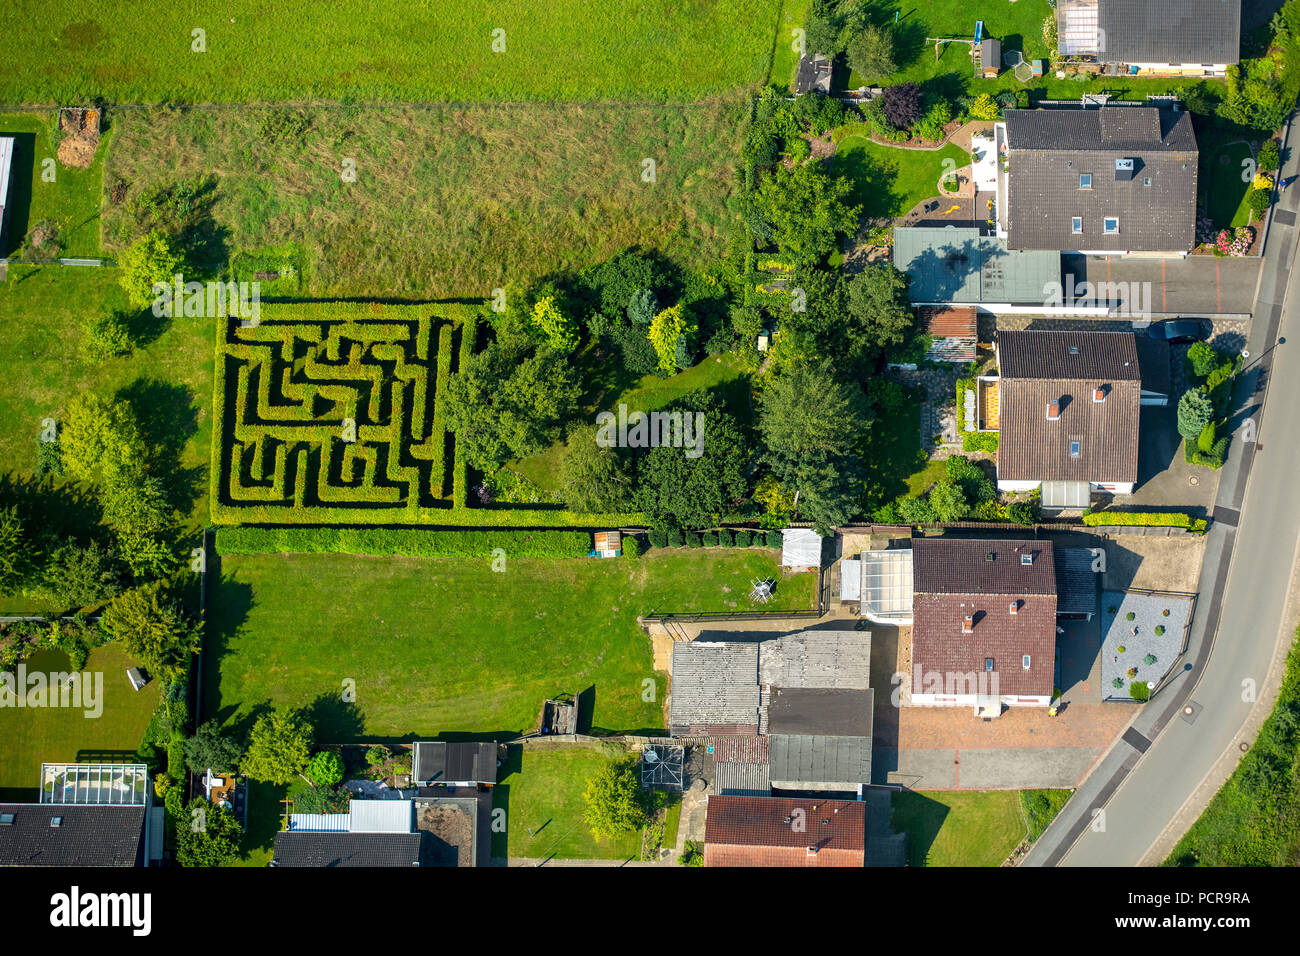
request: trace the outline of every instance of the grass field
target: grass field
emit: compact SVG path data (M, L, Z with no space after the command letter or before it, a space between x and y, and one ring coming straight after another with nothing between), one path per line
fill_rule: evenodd
M865 216L894 218L904 215L919 202L938 195L937 183L945 170L944 160L952 160L956 168L970 163L969 154L951 143L935 151L898 148L876 143L862 136L850 136L839 143L832 161L832 170L850 178L854 185L852 201L861 205Z
M970 866L991 867L1000 865L1026 835L1026 825L1019 806L1020 795L1015 791L900 791L892 796L892 824L894 831L907 834L909 864L913 866L946 867Z
M792 93L799 55L794 46L796 29L802 28L809 0L784 0L781 4L781 12L773 47L773 57L769 85Z
M42 762L93 760L133 763L157 703L160 685L154 681L138 692L133 690L124 671L135 663L111 645L93 650L83 670L103 674L103 708L99 717L87 717L83 709L55 708L36 709L0 708L0 801L36 800ZM26 661L27 673L67 672L70 666L67 654L49 650L35 653Z
M1249 143L1242 140L1235 134L1216 126L1210 126L1197 134L1200 150L1198 179L1201 205L1218 228L1243 226L1249 223L1250 211L1245 201L1252 188L1252 178L1243 179L1244 162L1254 157Z
M144 333L148 342L131 355L97 365L85 364L79 351L83 316L96 315L127 304L114 268L14 267L0 287L0 361L5 369L5 385L0 394L0 468L26 476L34 467L42 421L48 417L58 419L73 395L90 390L106 398L116 396L128 399L139 415L145 437L153 447L157 464L188 487L177 489L179 497L192 504L191 525L196 528L207 522L206 466L209 457L212 366L211 328L208 320L181 317L154 325Z
M560 106L353 110L147 110L116 113L117 131L104 176L107 193L118 183L130 183L122 203L105 202L105 245L115 253L143 230L129 212L136 199L184 180L211 180L216 190L210 213L215 238L198 257L219 265L238 253L294 244L302 248L300 285L303 296L489 298L493 288L599 262L632 244L660 250L690 267L716 260L733 223L726 204L744 126L745 104L735 99L682 107ZM655 160L654 182L642 181L644 159ZM355 163L355 182L343 182L344 160Z
M652 670L651 646L634 619L651 611L723 611L747 609L750 580L767 575L781 578L772 550L653 552L638 560L508 559L505 573L492 573L489 560L376 558L341 556L226 556L212 594L204 662L204 711L231 724L269 703L313 708L320 741L329 742L411 738L451 732L509 736L534 726L543 700L562 692L583 693L584 719L597 731L662 730L665 676ZM811 608L815 578L806 574L779 585L769 610ZM338 703L344 680L356 681L356 705Z
M920 400L910 400L906 409L894 415L879 417L873 421L862 457L867 475L864 487L863 506L868 513L880 506L904 496L918 494L945 474L944 462L927 462L920 444Z
M589 747L567 747L555 750L510 748L510 759L499 775L498 785L494 791L494 808L506 809L507 832L493 834L493 857L635 859L639 855L641 839L640 831L598 841L582 821L585 804L583 793L589 779L608 762L627 753L621 746L596 745Z
M310 0L287 6L252 0L200 0L182 6L88 0L55 10L30 0L13 0L0 15L0 61L10 65L0 77L0 103L83 102L102 96L111 103L205 102L368 101L656 100L693 98L761 84L769 70L780 0L680 0L652 5L633 0L609 0L595 9L581 0L544 0L514 5L475 0L451 4L434 0L376 0L347 13L325 0Z
M7 203L8 222L0 249L0 257L13 256L22 244L25 235L41 220L50 220L58 224L62 255L66 257L97 257L100 251L100 206L104 160L112 140L111 130L106 130L90 169L82 170L55 165L52 169L45 161L56 158L58 145L56 113L26 112L0 115L0 136L12 136L15 141ZM54 182L47 181L47 170L52 171Z

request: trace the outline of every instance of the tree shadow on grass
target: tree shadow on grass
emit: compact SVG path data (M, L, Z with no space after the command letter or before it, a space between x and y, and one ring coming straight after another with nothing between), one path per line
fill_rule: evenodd
M97 498L90 490L74 484L55 485L51 480L42 481L13 473L0 476L0 507L17 507L26 527L34 533L39 532L61 541L72 539L83 541L102 536L102 508Z
M141 434L149 450L150 470L162 482L168 503L182 513L188 513L202 490L201 483L206 471L201 467L187 468L182 466L181 461L186 445L198 428L198 407L191 389L186 386L154 379L141 378L118 391L114 399L126 401L132 408L140 427Z
M848 177L853 184L852 202L861 205L863 214L868 217L892 217L899 213L898 206L902 198L894 189L900 171L896 162L876 159L864 148L852 148L852 138L838 149L832 161L832 172Z

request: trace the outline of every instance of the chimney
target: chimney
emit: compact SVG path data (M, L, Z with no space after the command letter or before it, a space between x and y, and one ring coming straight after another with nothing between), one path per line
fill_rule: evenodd
M968 635L973 633L974 618L973 614L968 614L963 618L962 633Z
M1093 393L1093 401L1096 403L1103 403L1106 399L1107 390L1105 386L1099 385L1094 388Z
M1046 409L1046 419L1050 421L1055 421L1060 419L1060 402L1055 400L1047 402Z
M1018 613L1019 604L1019 600L1014 600L1010 602L1009 608L1009 612L1011 616L1016 616Z

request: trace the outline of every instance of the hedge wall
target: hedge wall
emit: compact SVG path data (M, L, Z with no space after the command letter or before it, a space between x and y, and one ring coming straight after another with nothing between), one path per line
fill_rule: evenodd
M215 536L215 550L220 554L303 553L328 553L430 557L489 557L494 549L501 548L511 557L584 557L593 546L590 533L575 531L442 531L417 529L335 528L269 528L237 527L219 529Z
M1082 516L1082 523L1086 526L1131 526L1174 527L1185 528L1195 533L1204 533L1207 527L1207 520L1193 518L1190 514L1183 512L1135 512L1109 511L1093 512L1087 509Z

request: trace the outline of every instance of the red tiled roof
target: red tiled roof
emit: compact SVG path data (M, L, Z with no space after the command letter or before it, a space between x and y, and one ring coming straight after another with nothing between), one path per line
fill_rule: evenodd
M1049 541L937 537L912 540L914 593L981 594L1023 595L1028 594L1056 594L1056 583L1053 546ZM1024 553L1034 558L1030 564L1022 564Z
M705 866L863 866L865 858L865 804L860 801L797 799L714 795L708 798L705 840Z

